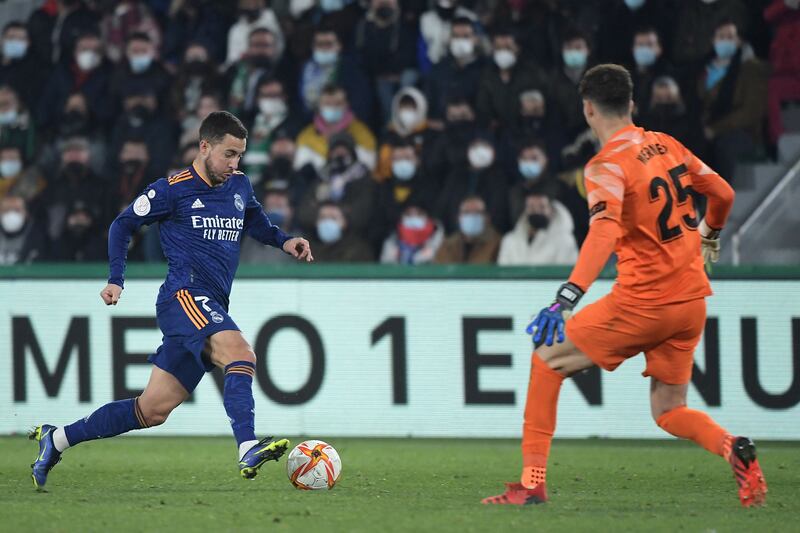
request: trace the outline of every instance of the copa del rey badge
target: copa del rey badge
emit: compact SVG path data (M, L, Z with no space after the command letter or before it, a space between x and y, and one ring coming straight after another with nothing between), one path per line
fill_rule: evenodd
M143 194L136 199L133 205L133 212L139 216L144 216L148 214L151 210L151 206L150 201L147 195Z

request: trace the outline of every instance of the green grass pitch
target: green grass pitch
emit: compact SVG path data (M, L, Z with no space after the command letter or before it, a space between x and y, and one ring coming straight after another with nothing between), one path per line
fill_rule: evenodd
M555 441L549 463L549 504L528 507L482 506L478 500L501 491L503 481L517 477L519 461L518 442L507 440L375 439L329 439L342 456L343 472L339 484L330 492L305 492L294 489L286 478L285 461L265 464L256 480L246 482L237 475L234 444L227 438L152 438L128 437L87 443L68 451L51 474L46 493L37 493L31 484L29 465L35 455L35 444L21 437L0 438L0 531L167 531L174 533L185 531L470 531L499 533L509 531L800 531L800 443L757 443L769 490L767 507L756 509L740 508L728 464L688 443L673 441Z

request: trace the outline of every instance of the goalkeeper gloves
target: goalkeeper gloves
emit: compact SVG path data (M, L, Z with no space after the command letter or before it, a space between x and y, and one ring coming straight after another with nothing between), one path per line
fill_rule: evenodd
M574 308L585 293L577 285L567 282L558 289L555 300L550 306L543 308L526 328L526 333L533 335L534 346L537 348L543 343L548 346L552 346L555 334L558 343L564 342L564 328L565 320L571 315Z
M706 222L704 218L700 223L698 229L701 239L701 251L706 268L710 269L711 263L715 263L719 260L720 246L719 238L720 230L712 229Z

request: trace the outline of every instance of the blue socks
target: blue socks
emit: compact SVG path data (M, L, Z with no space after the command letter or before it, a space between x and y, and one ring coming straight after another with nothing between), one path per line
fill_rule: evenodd
M247 361L237 361L226 366L224 370L224 380L223 401L226 412L230 420L234 435L238 445L250 441L257 441L254 430L254 401L252 391L252 384L255 371L255 364Z
M136 429L140 429L148 427L138 405L138 398L132 398L109 403L102 406L88 416L64 427L64 431L70 446L86 441L115 436Z

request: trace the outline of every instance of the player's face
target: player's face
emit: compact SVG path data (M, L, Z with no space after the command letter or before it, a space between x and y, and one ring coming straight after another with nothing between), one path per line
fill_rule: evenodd
M246 148L246 139L240 139L229 134L226 134L222 141L216 144L209 143L205 140L201 141L200 151L200 155L204 162L205 166L206 175L213 186L219 185L225 182L237 168L241 158Z

